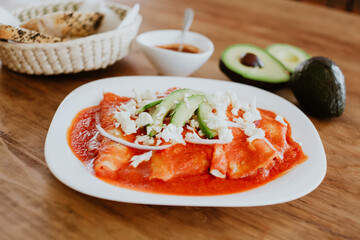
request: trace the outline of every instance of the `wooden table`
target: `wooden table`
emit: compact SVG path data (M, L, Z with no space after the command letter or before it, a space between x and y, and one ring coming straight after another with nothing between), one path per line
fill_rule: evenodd
M77 87L96 79L115 76L138 75L157 75L155 70L136 46L126 58L105 70L77 74L48 77L27 76L15 73L2 66L0 72L0 239L279 239L360 239L360 66L360 16L303 3L281 0L260 0L254 1L226 0L193 1L140 0L143 22L140 32L157 29L181 29L183 12L186 7L194 7L196 15L192 30L206 35L214 41L215 51L210 60L192 76L228 80L218 69L218 62L221 51L227 46L234 43L251 43L265 48L270 43L282 42L297 45L313 55L327 56L335 61L341 68L346 78L347 96L346 110L341 117L328 120L320 120L310 117L320 134L326 151L328 166L326 178L316 190L303 198L287 203L271 206L247 208L212 208L156 206L140 205L108 201L86 196L65 186L52 175L46 165L44 155L44 141L52 118L59 104L67 94ZM289 89L276 92L292 102L297 103ZM122 2L132 5L133 1L127 0Z

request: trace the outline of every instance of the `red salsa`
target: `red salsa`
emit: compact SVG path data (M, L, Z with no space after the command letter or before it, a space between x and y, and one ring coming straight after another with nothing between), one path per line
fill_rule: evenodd
M200 49L195 46L188 44L184 44L183 46L183 50L180 52L189 53L199 53L201 52ZM166 45L161 45L157 46L157 47L174 51L179 51L180 53L179 48L180 44L168 44Z

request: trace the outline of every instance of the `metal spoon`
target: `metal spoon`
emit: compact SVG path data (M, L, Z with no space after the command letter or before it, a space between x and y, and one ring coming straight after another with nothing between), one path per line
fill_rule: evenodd
M193 20L194 16L194 10L191 8L187 8L185 11L183 21L183 30L181 34L181 40L178 49L179 52L182 52L183 50L184 44L184 40L186 32L189 30Z

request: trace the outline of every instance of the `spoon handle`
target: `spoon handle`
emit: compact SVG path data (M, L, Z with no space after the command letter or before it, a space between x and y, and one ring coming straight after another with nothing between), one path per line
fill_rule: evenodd
M184 41L185 33L189 30L193 20L194 16L194 10L191 8L187 8L185 11L184 15L183 26L183 30L181 34L181 41L179 46L178 51L182 52L183 51Z

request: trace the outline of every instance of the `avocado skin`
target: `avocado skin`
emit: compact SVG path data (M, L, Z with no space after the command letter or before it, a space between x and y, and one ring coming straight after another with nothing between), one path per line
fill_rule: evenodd
M323 57L313 57L300 64L295 70L290 79L290 86L296 98L303 109L310 114L316 117L325 118L340 116L344 111L346 99L346 93L344 76L339 67L330 59Z
M233 81L250 85L261 88L267 90L273 91L278 90L287 86L289 82L275 83L267 82L256 80L246 78L235 72L226 67L226 66L222 60L220 58L219 66L222 72L229 78Z

